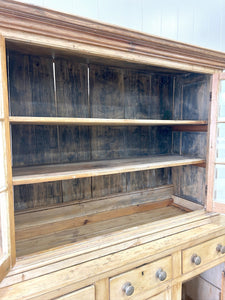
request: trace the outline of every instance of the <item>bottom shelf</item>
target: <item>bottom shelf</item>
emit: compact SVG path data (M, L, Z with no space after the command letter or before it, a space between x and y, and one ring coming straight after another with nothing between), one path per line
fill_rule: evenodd
M169 185L145 191L122 195L109 198L98 199L95 201L88 201L82 205L78 203L46 209L19 213L15 216L16 230L16 241L17 257L29 255L38 252L73 243L95 237L109 235L116 232L162 220L181 215L187 213L191 209L187 209L175 203L171 197L172 186ZM128 205L123 207L121 203ZM86 208L88 208L89 214L87 214ZM107 210L106 203L109 205Z
M180 215L186 212L180 208L170 205L165 207L151 210L144 212L139 213L135 213L131 215L115 218L104 221L100 221L93 223L61 231L49 234L42 235L31 238L21 240L17 240L16 245L17 253L17 257L31 254L37 252L46 250L60 246L72 243L94 237L102 235L109 234L116 231L123 230L128 228L137 226L156 221Z

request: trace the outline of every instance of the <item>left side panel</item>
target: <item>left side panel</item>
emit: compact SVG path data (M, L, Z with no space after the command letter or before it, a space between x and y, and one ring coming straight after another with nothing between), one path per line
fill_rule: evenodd
M5 40L4 37L0 36L0 281L3 279L10 269L15 263L16 258L15 243L14 211L13 198L12 176L11 159L10 134L9 120L8 99L7 81L6 58Z

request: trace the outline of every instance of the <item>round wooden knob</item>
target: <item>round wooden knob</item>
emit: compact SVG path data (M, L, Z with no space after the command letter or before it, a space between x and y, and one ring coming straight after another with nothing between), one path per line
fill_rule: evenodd
M191 262L192 260L192 264L193 263L196 265L200 265L201 263L201 257L196 254L195 253L192 257Z
M223 246L220 244L218 244L216 248L216 249L219 253L220 251L222 255L223 254L225 253L225 246Z
M167 277L167 273L164 271L162 271L164 270L160 268L156 273L156 277L159 278L160 281L164 281Z
M122 287L123 293L124 291L127 296L131 296L134 292L134 288L130 282L128 282L124 284L123 289Z

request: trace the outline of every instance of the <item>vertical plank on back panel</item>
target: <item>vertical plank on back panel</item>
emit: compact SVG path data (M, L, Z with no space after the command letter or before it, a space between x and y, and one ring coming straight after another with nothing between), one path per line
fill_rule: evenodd
M95 127L91 127L91 151L92 149L91 156L93 160L96 160L111 159L124 158L126 157L126 153L125 148L126 146L124 137L126 132L126 127L118 127L98 126L93 126Z
M91 159L90 146L91 148L90 141L90 131L89 127L85 126L60 126L59 129L59 144L60 150L59 148L60 159L59 159L61 163L69 163L81 161L87 161Z
M57 181L55 182L41 183L37 184L23 185L15 186L14 189L14 206L16 211L32 208L46 207L46 206L55 204L60 203L62 203L62 186L61 181Z
M73 60L69 60L61 58L56 58L55 63L56 88L57 108L57 117L74 117L85 118L89 117L88 96L88 69L87 65L79 63Z
M53 71L52 58L48 57L21 54L13 51L9 51L9 75L10 79L9 86L10 95L11 113L12 115L25 116L56 116Z
M119 68L104 66L90 65L90 103L91 117L98 118L124 118L124 106L123 83L123 71Z
M113 194L126 192L126 174L121 173L123 174L119 174L102 176L93 177L92 180L92 194L93 198L95 198L107 196Z
M70 180L68 180L62 181L62 188L63 198L63 202L66 202L78 200L90 199L92 195L92 188L91 183L92 185L92 181L91 177L89 178L81 178Z
M130 119L150 119L150 115L151 107L150 103L151 93L151 75L148 71L147 73L130 70L126 70L124 76L124 87L125 109L125 118Z

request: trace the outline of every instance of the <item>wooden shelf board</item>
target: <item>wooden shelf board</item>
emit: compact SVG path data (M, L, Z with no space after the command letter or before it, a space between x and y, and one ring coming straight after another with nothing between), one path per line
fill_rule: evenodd
M147 170L186 165L201 164L205 162L205 160L200 158L196 158L174 155L161 155L157 156L150 156L138 158L121 159L85 162L81 162L68 164L46 165L39 166L19 167L13 169L13 185L32 184L36 183L81 178L114 174Z
M46 232L46 234L38 236L30 237L25 239L17 240L16 244L17 254L18 257L31 254L37 252L65 245L84 240L102 235L110 234L117 231L124 230L129 228L143 225L149 223L155 222L159 220L165 219L181 215L186 213L184 211L176 207L171 206L167 206L141 212L135 213L131 215L127 215L121 216L114 218L93 223L87 224L69 229L51 233Z
M24 124L47 125L85 125L89 126L98 125L107 126L105 125L114 126L132 126L130 125L139 126L161 126L166 125L164 126L172 125L170 126L177 125L206 125L208 121L196 120L161 120L139 119L117 119L95 118L75 118L53 117L41 117L9 116L9 120L11 124Z

